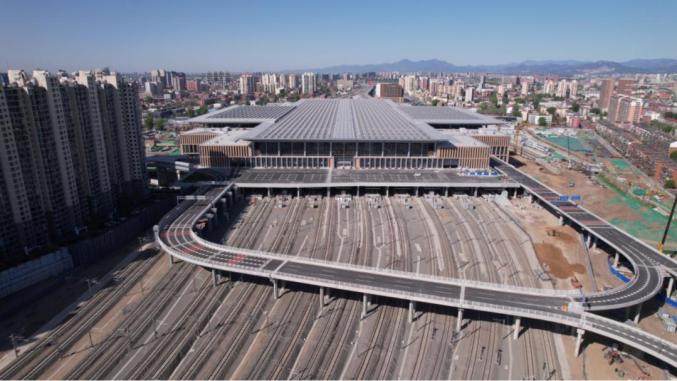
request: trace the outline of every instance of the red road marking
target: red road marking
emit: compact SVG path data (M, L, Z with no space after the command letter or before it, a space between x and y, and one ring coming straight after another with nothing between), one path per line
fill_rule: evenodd
M246 256L241 254L239 254L235 256L226 263L228 265L235 266L237 265L246 259Z

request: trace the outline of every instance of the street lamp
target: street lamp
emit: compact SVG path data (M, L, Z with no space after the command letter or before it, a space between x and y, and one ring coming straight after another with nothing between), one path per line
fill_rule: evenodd
M677 197L676 195L672 205L670 214L663 234L662 239L658 245L658 248L659 252L663 253L665 243L669 229L671 225L672 220L677 202Z

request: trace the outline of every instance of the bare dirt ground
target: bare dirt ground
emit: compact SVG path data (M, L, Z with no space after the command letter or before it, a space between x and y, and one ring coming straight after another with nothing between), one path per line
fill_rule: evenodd
M568 227L559 227L566 238L559 242L553 242L553 237L547 236L545 240L540 241L547 230L558 229L556 219L544 210L540 209L545 215L527 206L521 206L517 200L516 214L521 215L534 242L539 261L550 265L550 273L558 282L559 287L566 288L560 276L571 276L572 272L581 282L585 290L592 290L590 275L585 269L585 259L578 233ZM616 203L613 208L608 208L608 203L617 196L613 191L602 187L581 173L561 168L562 174L555 175L541 169L538 164L523 158L518 158L524 165L520 169L542 181L562 194L580 194L583 199L582 206L590 210L605 219L619 218L626 220L636 219L636 211L625 205ZM623 365L616 364L612 367L608 366L608 360L603 360L602 345L594 342L584 350L585 364L585 374L579 376L594 379L634 379L642 377L648 378L666 378L661 370L652 366L643 366L652 376L645 377L630 356ZM622 286L623 282L611 274L608 269L609 254L599 249L590 249L592 268L599 290ZM662 323L655 313L657 308L648 309L648 305L639 326L648 332L677 343L677 335L666 332ZM564 242L576 240L576 247L571 245L566 249L560 247ZM571 359L572 377L576 378L576 361ZM571 179L577 184L572 189L568 185ZM566 264L562 259L561 253L568 258ZM614 372L615 367L622 370L618 375ZM583 274L576 272L582 266ZM675 309L666 307L674 313ZM569 344L573 345L574 337ZM594 364L605 364L598 367ZM553 245L547 245L543 243L548 242ZM619 374L626 375L620 378Z
M559 279L564 279L573 277L576 274L583 274L585 269L583 265L570 263L564 256L561 249L555 245L550 243L537 243L535 247L538 258L541 262L546 264L551 274Z
M584 335L581 353L578 357L574 357L574 347L576 339L575 335L563 336L564 356L569 364L571 372L571 379L610 380L666 379L667 376L663 370L656 367L647 365L640 361L636 361L631 357L626 355L622 355L624 361L622 364L617 362L611 365L604 355L607 348L606 344L590 341L599 338L597 337L590 338L589 334Z
M541 166L534 162L524 158L517 157L517 159L524 164L520 169L538 179L562 194L569 195L575 194L581 195L583 201L579 204L607 220L614 218L618 218L626 220L631 220L635 217L635 213L631 208L620 204L614 205L614 208L608 208L607 204L617 196L613 191L604 188L598 185L592 180L582 173L564 168L560 168L562 174L556 175L544 170ZM569 181L575 181L575 187L568 187Z
M571 278L576 277L583 286L584 290L592 290L592 282L586 269L585 263L587 259L582 249L582 242L580 237L574 229L568 226L559 226L558 221L553 215L536 204L531 204L525 199L519 199L512 202L513 207L510 211L523 225L532 240L538 260L543 266L559 289L572 289Z

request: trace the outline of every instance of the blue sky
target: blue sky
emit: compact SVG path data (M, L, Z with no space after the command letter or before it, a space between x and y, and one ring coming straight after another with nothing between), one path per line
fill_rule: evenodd
M677 1L668 0L644 1L615 0L529 1L371 1L182 1L62 1L4 0L0 3L0 69L15 68L77 69L108 66L117 71L147 71L157 66L187 72L218 70L242 71L316 68L340 64L358 64L391 62L406 58L414 60L437 58L456 64L495 64L534 60L625 60L635 58L677 58Z

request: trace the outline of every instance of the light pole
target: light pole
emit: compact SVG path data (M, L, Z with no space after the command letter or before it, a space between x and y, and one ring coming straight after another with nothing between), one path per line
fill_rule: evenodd
M16 357L18 358L19 353L18 344L19 341L25 339L21 336L15 335L14 334L10 334L9 337L12 343L13 349Z
M662 253L663 253L665 243L669 229L671 225L672 220L677 202L677 195L676 195L672 205L670 215L669 215L665 230L664 231L662 239L658 246L658 250Z

